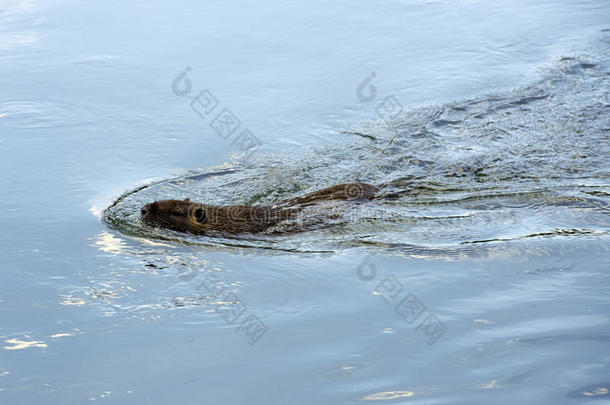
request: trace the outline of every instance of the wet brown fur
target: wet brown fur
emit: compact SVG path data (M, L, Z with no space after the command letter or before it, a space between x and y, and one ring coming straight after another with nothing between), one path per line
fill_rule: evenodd
M379 190L376 186L363 183L348 183L334 186L300 197L284 200L272 205L244 206L245 205L219 206L208 205L184 200L164 200L144 205L142 209L142 221L149 225L197 235L208 234L216 232L223 232L232 234L261 232L281 221L295 218L304 207L323 201L335 200L364 201L372 199ZM206 218L203 222L198 221L198 216Z

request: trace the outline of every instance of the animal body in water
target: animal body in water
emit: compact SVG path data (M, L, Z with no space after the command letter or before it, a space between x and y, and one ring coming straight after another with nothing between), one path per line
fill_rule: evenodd
M141 208L140 217L143 222L149 225L197 235L202 235L218 232L234 234L263 232L270 227L282 221L296 218L306 207L314 205L324 201L341 200L357 202L367 201L373 199L380 189L373 185L362 183L347 183L333 186L299 197L283 200L271 205L260 205L248 206L242 205L216 206L203 204L186 200L163 200L147 204Z

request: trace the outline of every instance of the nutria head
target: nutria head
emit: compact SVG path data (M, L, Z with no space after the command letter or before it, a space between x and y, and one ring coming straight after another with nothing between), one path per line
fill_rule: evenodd
M146 204L141 208L140 217L145 224L149 225L197 235L209 234L217 232L235 234L245 232L249 233L260 232L282 220L290 218L298 213L298 209L284 209L267 206L246 206L242 205L222 206L205 205L200 203L194 203L188 200L164 200Z
M158 201L144 205L140 211L140 217L143 222L149 225L170 229L181 232L200 233L202 225L207 222L207 217L206 208L203 204L193 203L188 200L166 200Z

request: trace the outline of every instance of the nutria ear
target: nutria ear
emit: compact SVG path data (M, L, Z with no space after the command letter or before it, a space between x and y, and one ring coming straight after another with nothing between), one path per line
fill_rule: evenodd
M187 198L183 201L187 202L190 202L190 198Z

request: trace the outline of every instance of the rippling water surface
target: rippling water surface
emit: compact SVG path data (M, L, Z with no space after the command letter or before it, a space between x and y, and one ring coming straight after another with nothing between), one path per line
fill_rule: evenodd
M2 167L0 298L0 403L110 403L263 404L414 403L610 403L609 253L610 9L605 1L516 1L496 2L446 1L231 4L202 5L194 2L146 3L0 2L0 160ZM141 205L158 199L185 198L210 204L267 204L336 184L355 181L394 185L368 204L338 203L320 206L304 224L281 223L268 233L225 237L195 236L146 227L137 219ZM241 124L235 134L220 138L211 126L214 116L226 107ZM262 142L259 148L242 151L234 138L245 128ZM208 116L193 102L203 91L219 103Z

